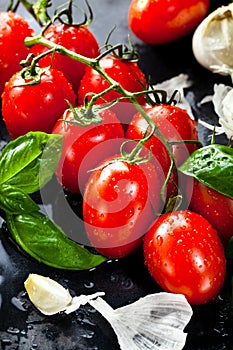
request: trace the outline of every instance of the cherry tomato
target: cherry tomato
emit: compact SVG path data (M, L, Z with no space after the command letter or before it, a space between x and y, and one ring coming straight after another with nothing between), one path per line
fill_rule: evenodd
M88 238L97 251L104 255L114 258L123 257L132 253L138 248L146 231L153 220L155 213L159 212L161 203L160 196L161 184L154 167L152 163L136 164L131 164L122 160L117 160L113 157L103 164L98 170L94 171L89 179L85 188L83 200L83 214L84 222Z
M187 111L179 107L166 104L159 104L145 110L151 120L155 123L159 130L168 141L178 141L189 140L198 141L198 135L196 127L196 122L192 120ZM127 138L132 139L137 139L143 136L148 127L148 124L144 117L138 112L133 117L128 127L126 134ZM193 151L197 149L197 145L195 143L191 144L180 143L172 146L173 155L177 166L181 165L184 161ZM157 136L153 136L145 145L148 149L151 149L155 156L160 157L163 163L164 153L168 153Z
M41 131L51 133L55 123L68 106L66 99L72 104L75 105L76 96L73 91L71 85L60 71L54 69L50 69L42 72L40 84L34 85L25 85L27 81L22 77L20 72L16 73L6 84L2 96L2 115L9 133L13 139L30 131Z
M171 212L160 216L152 225L144 237L143 247L145 259L145 263L150 273L157 283L167 292L184 294L188 301L192 304L204 304L214 299L220 291L223 285L226 273L226 261L224 253L224 249L216 231L207 220L200 215L189 210L183 210L175 212Z
M109 156L119 152L122 143L124 138L124 134L122 126L114 113L108 109L106 109L99 113L102 119L102 124L93 124L86 126L79 126L71 122L75 122L74 113L70 110L65 111L64 115L58 120L53 129L53 133L60 134L64 137L62 153L56 173L58 180L63 186L67 190L73 193L83 192L86 183L89 176L89 171L93 169L104 159Z
M138 92L143 91L146 85L146 79L144 74L141 70L136 62L125 61L113 56L105 56L99 62L101 67L107 74L124 88L130 92ZM78 100L81 105L87 93L100 93L110 86L108 82L95 70L89 67L87 67L86 71L81 81L78 93ZM134 106L124 99L113 108L113 109L120 121L124 124L128 124L135 110ZM123 96L115 90L112 90L107 93L97 100L97 103L103 103L103 100L109 102ZM140 104L145 105L145 99L141 95L137 100Z
M190 210L198 213L207 219L217 231L220 238L225 246L226 246L230 239L233 235L233 201L231 198L224 195L209 187L195 179L190 178L193 180L193 186L187 190L190 191L191 189L191 196L189 206ZM190 186L189 180L187 185Z
M133 33L140 39L146 43L151 44L163 44L175 41L191 33L206 16L209 8L209 0L188 0L184 1L176 0L132 0L129 8L128 17L128 24Z
M92 33L87 26L83 25L75 26L59 23L54 24L50 25L43 35L48 40L56 44L61 45L66 48L76 53L84 56L89 58L93 58L99 55L99 47L96 39ZM82 63L78 61L58 53L45 56L40 62L41 67L48 67L52 62L52 67L62 71L67 79L72 85L76 94L81 79L84 74L86 66ZM36 45L30 48L30 52L37 56L39 54L47 51L48 49L44 46L40 45Z
M198 136L196 128L196 122L191 119L186 110L184 110L178 107L164 104L161 104L145 109L149 117L156 125L164 137L169 141L197 140ZM163 170L163 174L167 177L171 162L169 154L164 144L158 137L154 135L145 143L145 147L141 153L147 155L149 151L152 151L153 156L151 161L156 160ZM148 128L148 124L145 118L138 112L133 117L127 129L126 134L126 139L136 140L142 138ZM186 145L182 143L181 144L173 145L172 148L173 154L177 167L197 148L196 144L192 144ZM180 186L182 181L180 173L173 172L167 188L167 198L168 198L177 194L177 186Z
M1 49L0 60L0 93L1 95L4 88L5 83L9 80L11 76L21 69L20 61L27 58L29 51L24 44L24 39L28 36L32 36L34 32L25 19L19 15L10 11L5 12L0 12L0 45Z

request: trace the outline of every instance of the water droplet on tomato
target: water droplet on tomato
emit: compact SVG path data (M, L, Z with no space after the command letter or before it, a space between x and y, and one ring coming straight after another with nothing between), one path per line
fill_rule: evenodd
M163 243L163 237L159 235L156 237L156 241L157 245L161 246Z

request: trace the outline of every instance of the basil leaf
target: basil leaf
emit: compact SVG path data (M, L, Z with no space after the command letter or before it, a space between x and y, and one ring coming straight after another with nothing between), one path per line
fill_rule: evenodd
M67 237L61 229L46 216L39 212L34 212L32 213L22 213L18 215L7 215L6 219L7 225L15 241L30 255L40 262L53 267L61 269L74 270L84 270L92 268L107 260L102 255L93 254Z
M201 148L193 152L185 162L179 167L179 171L187 175L195 178L202 183L229 197L233 198L233 185L232 187L233 179L233 149L227 146L222 145L218 144L212 144Z
M24 193L22 190L17 187L11 186L7 184L4 184L0 185L0 208L9 213L15 213L26 212L39 211L39 208L37 204L30 198L28 194Z
M30 132L8 143L0 155L0 184L7 182L7 183L20 188L27 193L31 193L35 192L44 186L52 177L56 168L61 153L63 137L59 135L48 134L41 132Z

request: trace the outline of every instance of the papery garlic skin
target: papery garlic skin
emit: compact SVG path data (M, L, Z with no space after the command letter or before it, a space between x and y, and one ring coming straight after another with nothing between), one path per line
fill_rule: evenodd
M192 45L193 53L196 59L202 66L211 71L224 75L233 75L233 3L229 4L229 5L220 7L208 15L199 25L194 32L192 40Z
M185 344L187 334L183 332L191 318L193 313L191 306L187 301L184 295L162 292L145 296L132 303L114 310L101 298L89 301L90 304L108 320L117 336L121 350L182 350Z
M206 122L199 119L199 123L204 126L210 130L214 130L216 135L225 133L225 134L229 140L233 140L233 88L224 84L214 84L214 92L213 96L208 96L212 99L205 101L207 102L213 101L214 109L219 119L218 121L221 126L215 126ZM201 103L206 103L204 101Z
M225 85L223 84L218 84L220 85L215 84L214 87L214 91L213 102L215 110L219 118L219 123L221 126L221 130L225 133L229 140L233 138L233 88Z

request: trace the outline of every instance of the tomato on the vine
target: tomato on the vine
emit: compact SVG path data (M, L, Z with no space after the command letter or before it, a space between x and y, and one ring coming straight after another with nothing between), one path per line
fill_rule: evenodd
M153 164L149 162L138 164L132 164L123 160L116 160L117 156L105 160L91 175L84 190L83 211L84 222L88 238L97 251L104 255L114 258L119 258L130 254L136 250L142 242L142 238L155 216L160 210L161 202L160 197L161 183Z
M206 16L209 8L209 0L188 0L184 1L176 0L132 0L128 12L128 24L133 33L140 39L146 43L151 44L165 44L179 39L191 33Z
M182 143L185 140L191 140L196 141L198 140L198 136L196 128L196 122L192 120L187 111L182 109L179 107L166 104L159 104L152 107L146 108L145 110L148 116L158 128L158 129L167 141L181 141L181 144L176 144L172 146L172 151L177 167L197 148L197 144L186 144ZM163 173L166 177L170 168L171 160L167 149L159 137L154 134L144 145L144 149L142 150L142 154L147 154L151 151L153 156L151 162L155 161L160 164L161 168L163 169ZM148 123L142 114L138 112L133 117L126 131L126 139L135 140L142 138L145 133L149 134ZM167 197L177 194L177 188L180 184L179 178L179 173L173 172L172 177L169 182L167 189Z
M29 52L24 43L25 38L34 34L33 30L25 19L16 13L9 11L5 12L0 12L0 45L1 49L0 60L0 96L4 88L5 83L9 80L11 76L21 69L20 61L26 58Z
M62 46L71 51L89 58L96 58L99 54L99 47L96 38L86 25L71 25L60 23L56 23L49 26L44 33L44 37L51 42ZM54 68L62 71L67 79L72 85L76 94L80 83L80 81L85 72L86 66L82 63L76 60L58 53L53 53L42 58L39 63L41 67L46 67L51 65ZM30 52L36 56L48 50L47 47L38 44L31 47Z
M122 126L114 113L108 109L104 109L99 112L99 116L102 120L102 122L97 124L93 123L87 126L75 124L75 117L73 111L69 109L65 111L64 115L58 120L54 127L52 132L63 136L64 138L61 158L60 158L56 172L58 180L63 186L67 190L73 193L82 193L88 178L91 170L95 168L101 161L107 157L119 152L122 143L124 139L124 134Z
M226 246L230 239L233 235L233 199L230 198L209 187L195 179L188 177L187 182L187 195L189 202L189 206L190 210L198 213L207 219L217 231L220 238L225 246ZM192 183L190 184L190 179Z
M125 89L132 93L144 91L147 83L145 75L140 68L137 63L121 59L114 56L104 56L99 62L101 68L113 79ZM78 93L78 98L79 104L83 104L83 101L87 93L93 93L98 94L110 87L109 83L94 69L87 67L86 71L81 81ZM128 124L135 110L134 106L126 99L122 99L121 102L114 106L113 109L116 113L119 120L124 124ZM109 91L96 101L97 103L110 102L118 98L122 98L122 95L118 92L112 89L113 90ZM144 105L145 103L145 99L142 95L137 98L137 103Z
M196 127L196 123L189 115L187 111L177 106L166 104L159 104L145 109L145 110L151 120L153 121L167 141L181 141L181 143L173 145L172 146L173 155L177 166L181 165L184 161L193 151L197 149L197 145L194 141L198 141L198 135ZM145 118L138 112L133 117L127 129L126 136L130 139L137 139L142 137L148 128L148 124ZM146 148L151 149L156 157L162 157L161 162L164 157L162 154L166 152L167 154L165 147L155 134L145 145ZM195 143L185 144L183 143L184 140L191 140Z
M21 74L21 72L14 74L6 84L2 96L2 115L9 133L13 139L30 131L41 131L51 133L54 125L58 119L68 107L67 100L73 105L75 104L76 96L73 91L71 84L67 80L61 71L53 69L46 69L41 75L39 83L34 85L24 85L27 83L32 82L32 79L24 79Z
M181 210L176 212L172 212L162 215L153 223L144 237L143 247L145 259L145 263L151 275L155 280L165 291L184 294L188 301L192 304L203 304L213 300L221 290L223 285L226 273L226 260L223 246L218 236L217 232L213 227L205 218L198 214L189 210Z

